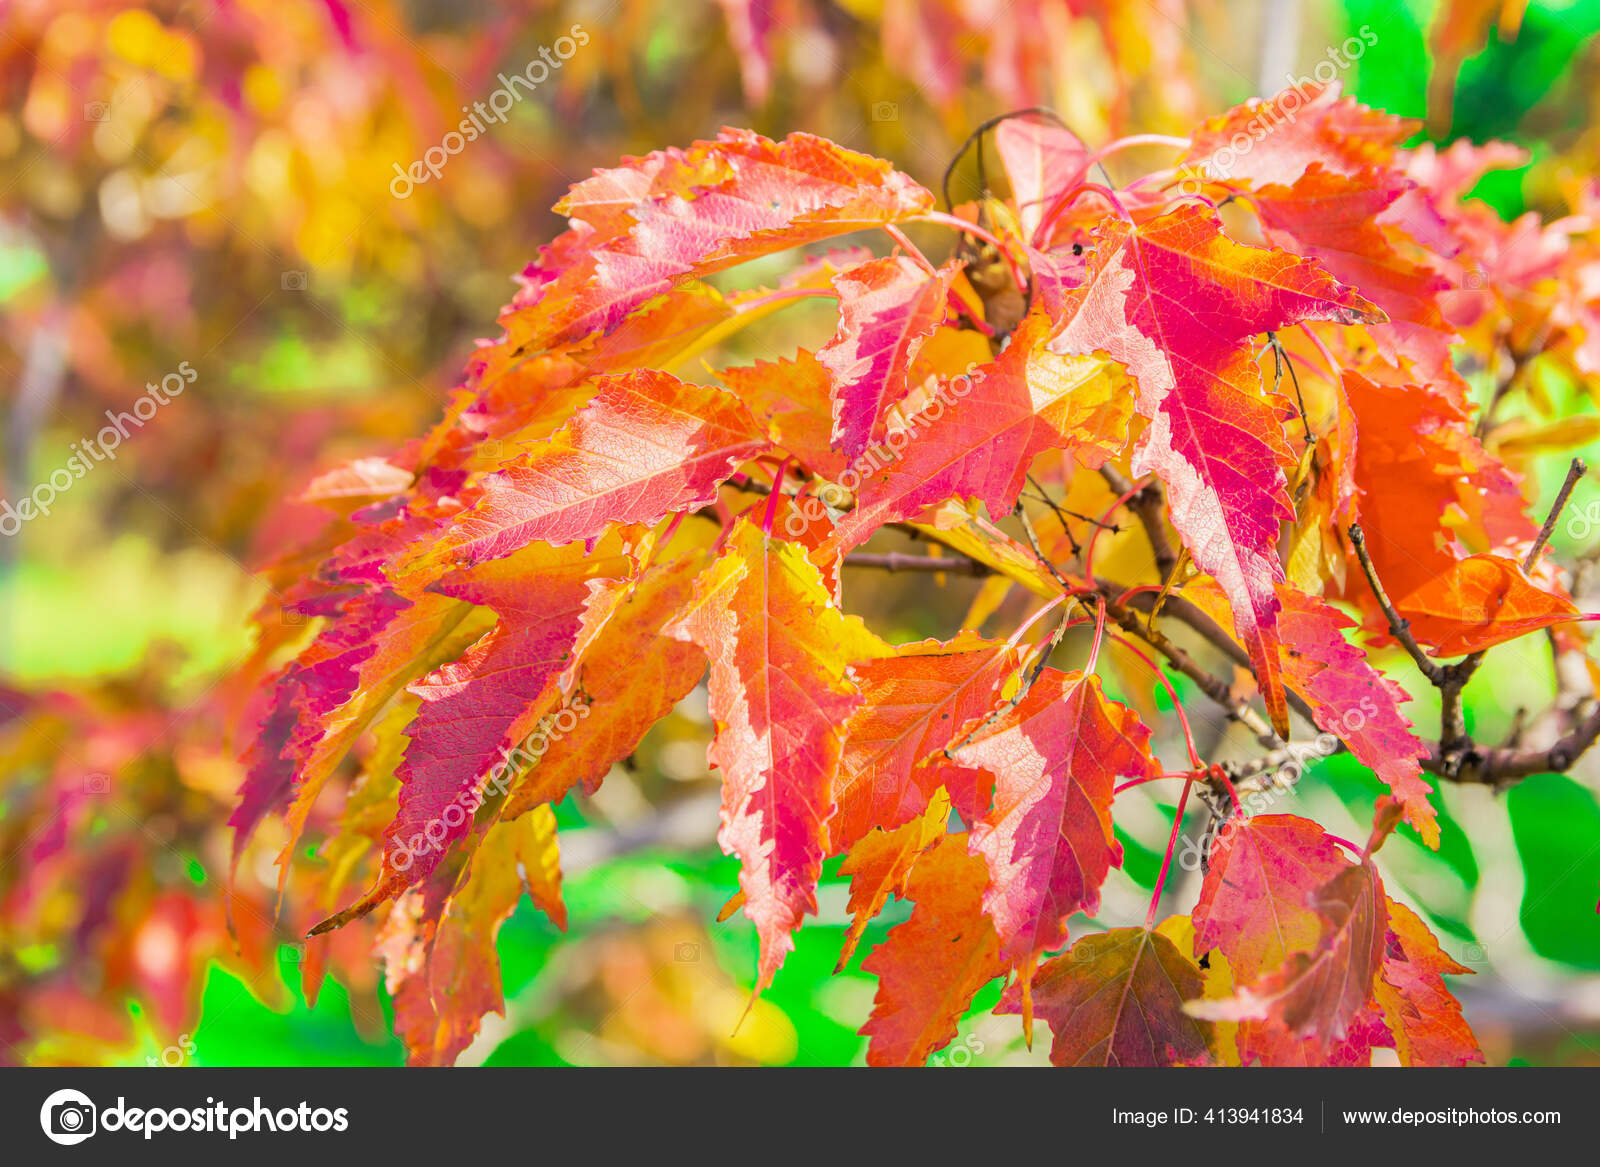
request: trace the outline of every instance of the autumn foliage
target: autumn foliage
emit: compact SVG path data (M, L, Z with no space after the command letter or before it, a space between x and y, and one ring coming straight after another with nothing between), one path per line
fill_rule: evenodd
M861 965L878 978L868 1062L918 1065L949 1042L979 989L1003 979L999 1011L1048 1025L1060 1065L1351 1065L1389 1046L1407 1066L1483 1060L1443 977L1463 973L1414 912L1388 895L1373 856L1397 827L1436 847L1442 830L1430 798L1437 781L1501 783L1572 764L1600 725L1574 725L1561 754L1477 744L1459 723L1460 693L1484 649L1546 630L1557 653L1583 654L1574 607L1515 467L1486 447L1462 368L1474 362L1511 383L1533 358L1600 373L1600 317L1584 290L1600 258L1583 215L1550 226L1504 222L1462 194L1499 156L1488 147L1402 148L1412 124L1317 89L1246 103L1175 139L1089 148L1045 113L1002 119L977 147L999 153L996 189L953 209L891 165L804 133L775 141L745 130L631 159L576 184L557 207L570 227L542 248L433 429L397 451L324 474L303 497L328 514L317 533L268 570L267 641L283 642L285 610L309 631L261 699L234 823L241 846L269 816L284 816L283 884L325 914L313 945L375 911L398 1028L415 1062L450 1063L501 1003L494 935L524 893L562 920L554 803L594 789L702 679L714 728L708 758L723 782L719 845L740 862L733 904L758 930L757 992L779 977L829 858L842 855L854 920L840 964L891 897L913 906ZM1159 883L1146 919L1106 930L1096 920L1107 873L1125 860L1114 826L1124 790L1160 780L1183 790L1172 832L1203 839L1199 899L1170 915ZM891 644L850 610L886 568L984 577L969 620L935 640ZM1294 808L1281 762L1320 733L1387 784L1368 838L1340 839ZM1261 758L1203 757L1190 733L1173 679L1259 739ZM1414 665L1443 707L1441 740L1418 737L1398 674ZM803 300L837 303L833 334L802 348L781 322ZM1168 154L1169 164L1113 189L1097 164L1133 146ZM1007 592L1036 598L1022 625L988 637L979 628ZM1160 706L1186 754L1157 758L1148 717ZM712 364L735 334L762 339L763 359ZM775 287L722 274L758 259ZM1234 669L1221 677L1199 662L1203 649Z

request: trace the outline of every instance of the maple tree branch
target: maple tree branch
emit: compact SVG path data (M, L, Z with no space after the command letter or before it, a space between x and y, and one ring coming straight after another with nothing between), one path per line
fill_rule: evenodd
M1234 696L1226 682L1203 669L1183 650L1147 621L1139 621L1137 611L1122 602L1121 597L1126 590L1122 585L1096 578L1090 581L1104 602L1107 616L1128 632L1137 636L1168 659L1177 670L1196 684L1208 697L1221 706L1228 717L1245 725L1264 744L1274 745L1280 742L1273 731L1245 701ZM1032 552L1064 589L1070 588L1070 584L1042 552L1030 522L1019 505L1018 512ZM1152 520L1159 526L1161 520L1158 508ZM1201 615L1192 605L1188 605L1190 615ZM1124 482L1122 494L1132 488ZM1114 469L1111 474L1121 478ZM1156 506L1160 505L1159 491Z
M1046 567L1052 577L1064 591L1070 591L1073 585L1067 580L1045 554L1025 508L1019 498L1015 509L1030 549L1037 560Z
M1108 618L1164 655L1175 669L1197 685L1229 718L1245 726L1264 745L1275 748L1283 744L1276 734L1247 701L1235 696L1226 682L1203 668L1182 648L1160 631L1139 618L1140 610L1132 603L1123 603L1118 598L1125 589L1121 585L1096 578L1095 587L1105 599ZM1179 597L1170 597L1164 609L1213 644L1227 640L1226 636L1196 608ZM1215 641L1200 624L1210 624L1216 635ZM1135 601L1146 599L1147 595L1131 598ZM1193 624L1185 617L1200 618Z
M1074 557L1082 554L1082 547L1071 531L1068 519L1070 513L1051 498L1043 486L1029 473L1025 480L1034 488L1037 498L1050 508L1060 525ZM1084 516L1078 516L1092 525L1098 525L1098 520ZM1021 497L1030 497L1025 495L1019 496L1019 509Z
M1463 691L1485 658L1487 650L1479 650L1443 669L1444 681L1439 685L1441 693L1441 746L1456 754L1472 749L1472 743L1465 730L1463 706ZM1567 475L1537 536L1525 555L1522 564L1524 571L1531 571L1553 533L1556 524L1578 482L1588 469L1582 458L1573 458Z
M1440 730L1440 749L1444 757L1462 753L1472 748L1471 737L1466 733L1462 694L1470 674L1461 674L1452 669L1445 669L1445 681L1438 685L1441 699ZM1460 664L1469 663L1472 658L1468 658Z
M1247 794L1269 786L1258 779L1295 762L1303 766L1309 754L1323 757L1348 750L1342 739L1331 753L1283 742L1248 701L1236 696L1223 678L1205 669L1183 648L1142 619L1154 606L1156 597L1145 591L1121 601L1126 586L1100 577L1092 583L1105 601L1107 618L1160 653L1178 673L1186 677L1232 721L1242 724L1268 751L1250 760L1221 763L1225 775ZM1508 745L1481 751L1463 738L1430 744L1430 754L1421 760L1422 768L1439 777L1464 784L1503 785L1535 773L1564 771L1600 737L1600 717L1591 716L1584 724L1545 750L1523 750ZM963 553L933 558L898 552L881 553L855 552L845 557L843 564L866 569L964 575L980 578L1000 574L995 568ZM1249 668L1248 655L1207 615L1178 592L1167 596L1161 612L1179 622L1240 667ZM1316 725L1311 708L1293 691L1286 693L1292 707L1309 725ZM1034 552L1046 566L1051 566L1035 544ZM1429 660L1443 678L1448 670Z
M1155 602L1147 595L1134 596L1126 603L1120 599L1127 589L1123 584L1098 578L1090 581L1104 603L1107 618L1160 653L1180 674L1188 678L1232 720L1242 724L1264 745L1274 749L1284 744L1264 719L1243 699L1236 697L1225 680L1207 671L1163 633L1141 618L1140 601ZM1226 634L1189 601L1173 594L1163 608L1235 660L1248 666L1248 659ZM1032 553L1066 591L1071 585L1042 552L1027 516L1020 516ZM1226 794L1226 782L1212 777L1206 784L1220 796ZM1291 701L1310 722L1310 709L1291 694ZM1040 660L1047 660L1055 648L1053 643ZM863 553L852 553L845 561L859 560ZM989 571L994 571L977 560L971 561ZM1058 633L1064 632L1067 623L1064 619ZM961 558L971 558L955 548ZM868 561L876 566L877 556Z
M982 577L998 574L990 565L963 555L947 556L923 556L902 552L873 553L865 552L854 552L844 556L843 566L896 572L943 573L976 577Z
M1057 516L1062 518L1064 527L1066 518L1074 518L1090 526L1116 533L1122 529L1118 524L1104 521L1093 516L1065 508L1049 496L1045 488L1030 472L1026 477L1026 481L1034 488L1036 495L1030 495L1023 491L1018 496L1024 498L1034 498L1048 506Z
M1393 634L1441 694L1441 741L1428 743L1428 753L1418 760L1423 770L1444 781L1503 789L1537 773L1563 773L1600 739L1600 704L1564 735L1544 749L1522 748L1514 733L1501 747L1479 748L1459 724L1460 695L1472 673L1465 668L1472 656L1448 666L1435 662L1419 646L1382 587L1358 523L1350 531L1352 545ZM1127 585L1097 577L1091 582L1105 601L1107 618L1163 656L1175 671L1189 679L1231 720L1246 727L1267 750L1253 759L1219 763L1222 779L1203 779L1207 790L1222 798L1229 781L1241 795L1291 788L1312 762L1348 751L1348 745L1336 735L1333 749L1283 742L1248 701L1235 696L1225 679L1205 669L1185 650L1144 619L1156 606L1157 597L1147 591L1123 598ZM1002 572L952 547L953 555L929 557L900 553L853 552L842 561L847 565L890 571L939 572L985 578ZM1178 622L1239 667L1250 668L1249 656L1213 619L1179 593L1171 593L1161 602L1161 614ZM1164 526L1164 498L1155 484L1131 496L1128 503L1146 531L1163 577L1168 579L1178 560ZM1523 562L1530 569L1547 544L1578 481L1586 471L1581 460L1575 460L1549 514ZM1063 578L1044 554L1026 515L1021 518L1031 551L1058 581ZM1100 471L1110 487L1122 495L1132 485L1109 465ZM1316 725L1311 709L1301 697L1289 690L1289 705L1310 725ZM906 524L894 524L916 539L926 535ZM1048 649L1035 665L1050 658Z
M1545 749L1520 748L1521 731L1514 727L1503 746L1481 749L1469 741L1449 748L1440 743L1428 743L1428 754L1418 760L1423 770L1443 780L1461 784L1489 785L1501 790L1535 774L1567 772L1600 738L1600 703L1596 704L1583 720ZM1283 745L1248 760L1221 763L1222 768L1243 794L1285 786L1285 782L1261 780L1294 763L1304 769L1309 758L1317 760L1348 751L1348 745L1340 739L1332 751L1320 751L1309 745ZM1309 709L1290 691L1290 703L1309 720Z
M1304 764L1308 756L1326 757L1349 749L1342 740L1331 753L1282 742L1248 702L1234 695L1226 681L1205 669L1185 650L1141 618L1156 602L1148 591L1119 601L1126 588L1120 583L1096 577L1094 586L1106 602L1107 618L1152 647L1234 721L1246 727L1268 750L1249 760L1220 763L1225 775L1245 794L1271 786L1258 780L1292 763ZM1538 773L1567 771L1600 737L1600 708L1599 704L1581 723L1546 749L1525 749L1511 744L1482 750L1464 739L1429 744L1429 755L1419 760L1424 771L1456 783L1503 786ZM934 572L981 577L1002 574L989 565L958 551L949 556L927 557L903 553L853 552L842 561L848 566L889 571ZM1173 593L1162 604L1162 614L1179 622L1241 667L1249 667L1248 655L1207 615L1179 593ZM1292 690L1287 695L1292 708L1309 724L1316 725L1310 707ZM1428 663L1443 677L1451 670L1429 659ZM1383 592L1377 592L1387 615L1394 612ZM1359 543L1358 559L1366 556L1364 543Z
M1446 681L1445 669L1430 658L1417 642L1409 629L1409 623L1398 614L1383 587L1366 546L1365 537L1359 523L1352 523L1348 532L1353 548L1371 589L1388 623L1392 635L1406 650L1421 671L1433 684L1442 688Z
M1494 426L1495 416L1502 403L1518 386L1527 370L1531 367L1532 358L1544 349L1542 340L1532 351L1519 351L1513 346L1511 351L1512 365L1509 371L1503 378L1499 378L1492 397L1482 410L1474 427L1474 436L1482 443ZM1491 359L1491 367L1498 364L1498 360Z
M1327 753L1319 753L1315 746L1286 744L1248 760L1223 762L1219 764L1224 773L1231 778L1237 791L1247 794L1271 788L1284 788L1294 784L1263 780L1269 775L1275 774L1292 763L1304 767L1308 758L1333 756ZM1341 741L1332 753L1342 752L1347 748Z
M1524 571L1531 571L1553 534L1555 526L1578 483L1587 472L1587 465L1582 458L1573 458L1562 486L1535 540L1524 557L1523 566Z
M1449 751L1437 743L1428 743L1429 753L1418 760L1423 770L1440 779L1462 785L1488 785L1503 790L1527 777L1544 773L1566 773L1600 738L1600 704L1580 724L1545 749L1524 749L1512 744L1484 749L1469 744L1464 750ZM1246 761L1221 763L1222 770L1233 779L1238 790L1246 794L1271 788L1282 788L1286 784L1261 780L1293 763L1304 768L1308 759L1320 760L1349 750L1342 740L1333 751L1321 752L1310 746L1283 746Z
M1034 106L1011 111L988 119L974 128L951 159L942 176L941 189L947 210L953 211L955 205L950 192L950 183L955 171L968 151L976 144L977 149L976 156L980 188L983 195L988 196L988 186L983 157L983 137L990 130L1008 120L1031 116L1046 117L1064 129L1067 125L1054 110L1044 106Z
M1510 745L1483 750L1469 743L1464 749L1447 753L1442 746L1434 750L1422 763L1424 769L1442 778L1462 784L1482 784L1503 788L1532 775L1543 773L1562 773L1570 769L1600 737L1600 705L1597 705L1579 724L1545 749L1521 749Z
M1139 609L1122 602L1127 589L1124 585L1095 577L1089 581L1104 603L1107 617L1166 657L1178 671L1192 681L1233 720L1247 727L1264 746L1275 747L1284 744L1275 732L1245 700L1234 696L1226 682L1203 668L1185 651L1147 621L1139 620ZM1206 639L1231 654L1239 651L1230 638L1196 607L1178 597L1171 597L1173 604L1171 611ZM1073 586L1043 553L1029 519L1019 505L1018 511L1031 553L1049 572L1065 592L1071 592ZM1301 703L1298 707L1310 721L1310 711ZM1132 488L1124 482L1123 494ZM1221 792L1222 782L1212 783ZM1129 598L1136 601L1146 597L1141 595ZM1158 510L1154 521L1161 522ZM1248 667L1248 656L1241 661ZM1114 469L1110 474L1120 478Z
M1163 492L1158 484L1152 482L1128 499L1127 505L1137 516L1145 531L1153 552L1158 575L1164 581L1170 579L1178 561L1178 556L1172 545L1165 526ZM1108 464L1101 467L1100 473L1115 494L1121 496L1128 493L1133 485L1113 467Z
M1525 709L1519 711L1505 745L1480 748L1464 730L1463 691L1487 654L1481 649L1450 665L1439 665L1421 649L1382 588L1358 523L1350 527L1350 537L1358 559L1394 635L1441 694L1441 738L1420 761L1423 769L1439 778L1462 784L1480 784L1503 788L1534 774L1567 772L1600 738L1600 703L1549 747L1525 750L1520 744L1527 718ZM1544 550L1579 480L1588 470L1583 460L1575 458L1542 526L1521 563L1525 571L1531 570ZM1277 750L1245 763L1225 764L1226 771L1245 780L1280 767L1293 758L1293 750Z

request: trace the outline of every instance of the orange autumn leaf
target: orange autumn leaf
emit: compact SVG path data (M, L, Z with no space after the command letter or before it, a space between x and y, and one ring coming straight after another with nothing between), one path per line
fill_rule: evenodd
M892 654L855 664L854 673L864 699L847 724L844 751L835 791L836 808L829 824L831 851L847 849L875 826L893 830L924 809L928 792L912 775L918 765L949 746L974 719L988 715L999 702L1004 681L1016 670L1020 657L1016 649L972 634L962 634L948 642L926 641L898 647Z
M720 557L697 579L693 599L665 633L698 645L711 662L709 708L717 727L709 758L723 778L722 826L718 839L725 853L740 857L745 914L755 923L761 941L758 988L767 985L793 946L792 933L816 907L815 889L827 847L827 820L841 753L842 725L862 698L847 674L849 663L882 654L884 647L856 618L841 614L817 569L798 546L772 538L747 516L734 528Z
M958 1023L977 991L1002 972L994 929L980 907L987 874L982 859L968 854L965 834L943 836L913 867L906 895L916 904L909 919L889 931L888 937L862 962L862 969L880 978L872 1015L860 1031L870 1039L867 1055L868 1065L923 1065L931 1053L946 1046L958 1033ZM937 967L940 975L930 978L925 971Z
M1382 381L1347 369L1339 380L1355 425L1354 453L1345 452L1341 471L1350 475L1357 493L1355 508L1373 564L1391 599L1404 597L1447 574L1472 552L1487 552L1494 545L1531 543L1537 528L1526 518L1521 490L1504 466L1487 452L1473 434L1469 412L1448 386ZM1378 626L1379 617L1362 573L1351 556L1342 594L1367 608L1370 626Z
M875 828L856 842L839 870L840 875L851 875L851 888L847 909L853 921L847 930L837 968L843 968L853 954L866 927L892 896L905 897L909 879L920 855L946 832L950 811L949 797L941 792L936 794L922 814L894 830Z
M1415 639L1444 657L1480 651L1547 627L1585 618L1570 599L1534 584L1516 562L1492 554L1471 556L1407 593L1392 598L1397 612L1409 623Z
M1442 976L1470 974L1471 970L1448 957L1417 913L1390 898L1387 907L1389 929L1386 950L1375 993L1403 1065L1464 1065L1485 1060L1481 1049L1463 1015L1461 1005L1450 993Z

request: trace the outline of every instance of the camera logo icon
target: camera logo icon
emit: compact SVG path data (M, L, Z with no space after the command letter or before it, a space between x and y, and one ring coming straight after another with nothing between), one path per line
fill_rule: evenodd
M63 1145L75 1145L95 1135L97 1126L97 1107L85 1094L73 1089L61 1089L49 1095L41 1107L40 1120L45 1135L55 1143Z

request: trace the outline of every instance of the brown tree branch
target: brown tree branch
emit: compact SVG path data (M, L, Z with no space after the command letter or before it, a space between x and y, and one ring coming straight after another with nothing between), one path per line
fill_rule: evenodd
M1441 700L1441 737L1421 762L1423 769L1440 778L1460 783L1504 787L1532 774L1567 771L1600 737L1600 704L1590 711L1587 717L1546 749L1523 749L1520 744L1527 711L1521 711L1505 745L1485 749L1478 746L1465 731L1461 694L1486 655L1483 649L1449 665L1440 665L1423 651L1388 598L1370 556L1359 524L1354 524L1349 533L1357 558L1394 636L1439 691ZM1586 467L1581 459L1574 459L1545 521L1523 560L1524 571L1533 569ZM1227 765L1229 774L1243 781L1289 762L1292 752L1278 749L1249 762Z
M1045 566L1052 577L1063 591L1069 591L1073 586L1062 574L1044 553L1041 544L1023 505L1019 500L1015 511L1028 543L1030 550L1038 562Z
M1246 700L1236 697L1224 680L1200 666L1188 653L1160 631L1139 618L1139 607L1119 602L1117 598L1124 589L1119 585L1096 579L1096 588L1105 599L1108 618L1161 653L1179 673L1188 678L1232 720L1242 724L1265 746L1275 749L1284 743ZM1166 612L1183 620L1170 597ZM1186 614L1204 616L1192 605L1185 602ZM1133 598L1153 603L1154 597L1145 593ZM1217 628L1218 636L1227 639Z
M1139 519L1151 546L1158 575L1163 582L1169 580L1178 561L1178 555L1173 547L1167 532L1164 511L1165 499L1160 486L1153 482L1129 498L1127 505ZM1100 473L1115 494L1120 497L1132 489L1132 484L1113 467L1108 464L1101 467Z
M1092 583L1106 604L1107 618L1166 657L1176 670L1196 684L1230 719L1244 725L1263 745L1273 749L1283 744L1263 718L1244 700L1233 695L1227 682L1203 668L1190 655L1158 629L1149 627L1138 615L1153 606L1154 597L1147 593L1137 594L1125 603L1118 598L1127 590L1124 584L1097 578ZM1237 662L1248 666L1248 657L1213 621L1181 595L1168 596L1162 611L1177 618ZM1028 550L1065 590L1071 583L1044 557L1030 524L1024 520L1024 531L1032 545ZM857 552L847 556L844 562L858 566L888 568L885 556ZM957 557L974 563L972 574L994 573L994 569L951 547ZM1310 709L1291 693L1291 703L1311 723ZM904 556L905 560L920 562L916 556Z
M1505 787L1534 774L1566 772L1600 737L1600 705L1597 705L1579 724L1545 749L1523 749L1505 746L1483 750L1470 745L1459 755L1445 756L1437 750L1422 762L1424 769L1441 777L1463 784L1482 784Z
M944 573L976 577L984 577L999 573L989 565L964 555L946 556L922 556L901 552L874 553L854 552L845 556L841 563L847 567L881 570L889 572Z
M1436 681L1441 695L1441 746L1449 753L1461 753L1473 749L1473 744L1465 730L1463 703L1464 689L1484 660L1487 650L1479 650L1444 668L1442 681ZM1549 540L1570 496L1587 468L1582 459L1573 458L1565 480L1535 540L1526 553L1522 564L1524 571L1531 571Z
M1161 654L1175 671L1189 679L1232 720L1246 727L1266 748L1266 753L1248 760L1222 763L1222 768L1242 794L1271 785L1260 780L1293 762L1303 765L1309 756L1323 757L1348 749L1342 740L1330 752L1283 742L1248 701L1236 697L1225 680L1204 668L1183 648L1139 617L1153 609L1157 597L1144 591L1122 600L1127 585L1097 577L1092 584L1105 602L1108 619ZM1443 780L1503 788L1533 774L1566 772L1600 737L1600 703L1582 721L1545 749L1522 748L1514 736L1504 745L1485 749L1476 745L1459 725L1452 731L1448 708L1442 708L1444 731L1420 762L1423 769ZM1419 645L1383 590L1358 523L1348 532L1358 560L1395 638L1458 712L1460 692L1472 675L1467 665L1482 652L1447 666L1434 661ZM946 548L955 554L935 558L908 554L855 552L842 560L846 566L889 571L938 572L982 578L1002 572L956 548ZM1235 664L1249 668L1249 656L1213 619L1176 592L1163 601L1161 615L1177 621ZM1165 532L1159 489L1149 500L1142 490L1130 502L1168 574L1178 561ZM1586 468L1575 459L1565 482L1523 564L1530 569L1547 544L1562 511ZM1071 583L1044 554L1025 514L1022 523L1031 553L1064 589ZM1316 725L1311 708L1291 690L1287 695L1292 707L1308 724ZM1131 485L1113 468L1102 470L1110 487L1124 494ZM905 524L893 526L921 539L926 534ZM1036 665L1050 658L1048 648ZM1049 647L1059 641L1059 628ZM758 483L749 486L765 494Z
M1430 658L1417 642L1409 629L1409 623L1397 613L1381 583L1366 546L1364 533L1357 522L1351 525L1348 532L1353 548L1371 589L1388 623L1392 635L1403 646L1426 677L1438 687L1445 683L1445 670Z
M1556 524L1578 483L1587 471L1586 463L1580 458L1573 458L1562 486L1535 540L1524 557L1523 570L1531 572L1552 535Z

